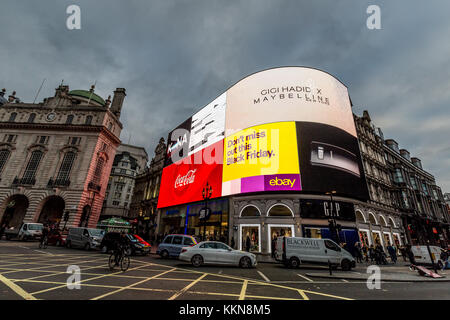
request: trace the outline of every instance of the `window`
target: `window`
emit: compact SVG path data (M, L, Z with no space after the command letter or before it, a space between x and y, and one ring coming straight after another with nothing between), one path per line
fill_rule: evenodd
M222 243L216 243L216 248L219 249L228 250L229 248L228 246Z
M74 117L73 115L68 115L66 119L66 124L72 124Z
M87 125L91 125L93 117L90 115L89 114L86 118L85 124Z
M260 212L259 211L256 207L252 205L248 205L243 209L241 213L241 217L256 216L260 216Z
M36 172L43 155L42 151L37 150L32 152L31 156L27 165L24 173L23 178L25 181L25 183L34 179Z
M287 206L279 204L278 205L274 205L273 207L269 209L268 216L293 216L293 213Z
M396 168L394 174L394 181L397 183L402 183L404 182L401 170L402 169Z
M47 144L49 139L49 136L38 136L36 140L36 143L41 144Z
M165 238L163 242L164 243L168 243L169 245L172 241L173 236L169 236Z
M34 123L34 122L36 115L37 114L34 113L30 114L30 115L28 119L28 123Z
M94 173L93 182L98 185L101 177L104 164L104 159L102 158L98 158L96 166Z
M326 248L334 251L341 251L341 248L338 246L333 242L329 240L325 240L324 243Z
M10 151L8 150L0 150L0 172L1 172L9 157L10 153Z
M173 239L172 244L174 244L178 245L182 244L182 239L184 239L180 236L174 236Z
M18 135L5 135L4 141L5 141L9 143L15 143L17 136Z
M119 201L113 201L113 205L116 206L120 205L119 204Z
M70 173L75 157L75 153L73 152L67 152L65 154L62 162L57 176L57 180L61 180L64 181L69 180L69 177Z
M14 122L17 116L17 114L18 113L15 112L11 113L9 120L9 122Z
M216 243L212 242L208 242L204 243L204 244L200 246L200 248L209 249L216 249Z
M192 239L193 238L187 237L184 238L184 243L182 244L186 245L190 245L189 246L196 244L195 243Z
M78 145L80 144L81 138L79 137L69 137L69 144L72 145Z
M417 183L416 185L416 180L414 176L410 176L410 180L412 187L416 190L418 190Z

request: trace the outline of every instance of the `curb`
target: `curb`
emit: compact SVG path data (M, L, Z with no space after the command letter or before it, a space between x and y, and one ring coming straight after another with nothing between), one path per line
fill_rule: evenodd
M436 279L385 279L381 278L382 283L383 282L432 282L436 283L441 282L450 282L450 279L448 278L440 280ZM306 273L306 276L314 278L320 278L335 279L356 280L361 280L365 281L369 278L363 277L356 277L340 276L336 276L324 274L323 275L319 274L316 274Z

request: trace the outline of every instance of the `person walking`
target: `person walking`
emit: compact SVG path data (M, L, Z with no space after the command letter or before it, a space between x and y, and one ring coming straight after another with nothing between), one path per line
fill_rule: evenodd
M356 242L355 245L355 251L356 259L358 263L362 263L363 261L362 250L360 242Z
M369 252L369 256L371 263L373 263L375 259L375 249L373 245L371 245L368 251Z
M364 245L362 249L364 257L364 259L367 263L369 261L368 250L367 245Z
M411 245L408 244L406 248L406 252L411 264L413 265L417 264L416 263L415 259L414 254L411 249Z
M251 240L249 236L247 236L246 240L246 244L245 248L246 246L246 251L249 252L251 247Z
M387 248L388 252L392 262L393 263L395 264L397 262L397 258L396 249L390 244Z
M400 255L401 253L404 262L408 261L407 260L407 255L405 246L402 246L398 249L400 250Z

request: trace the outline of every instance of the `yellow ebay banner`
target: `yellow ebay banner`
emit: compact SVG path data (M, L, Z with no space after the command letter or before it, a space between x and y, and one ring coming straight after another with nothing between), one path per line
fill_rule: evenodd
M223 182L253 176L279 174L299 174L299 165L295 122L279 122L255 126L245 129L225 138L224 149Z

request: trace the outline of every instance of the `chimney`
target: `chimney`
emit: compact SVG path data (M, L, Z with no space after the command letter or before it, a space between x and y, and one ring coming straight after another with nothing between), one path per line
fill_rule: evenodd
M16 95L16 91L13 91L11 95L9 95L8 102L12 103L16 98L15 95Z
M117 88L114 92L114 94L110 110L117 118L120 118L121 111L124 99L126 95L125 90L125 88Z

